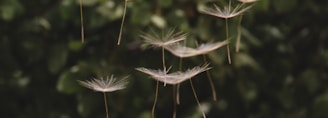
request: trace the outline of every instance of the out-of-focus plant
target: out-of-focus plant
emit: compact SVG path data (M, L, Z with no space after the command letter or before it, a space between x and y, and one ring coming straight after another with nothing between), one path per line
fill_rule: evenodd
M0 117L31 118L39 117L44 118L67 118L84 117L103 118L102 101L90 91L84 91L76 80L108 75L108 72L120 75L129 74L130 82L129 87L121 91L109 94L109 102L115 102L115 107L111 107L111 117L133 118L146 118L151 116L150 108L153 104L154 93L156 82L146 79L148 76L137 71L133 68L142 66L155 68L163 66L157 61L162 59L160 51L152 50L140 46L144 42L139 36L140 32L147 32L151 29L164 29L175 26L176 31L188 32L188 40L182 43L185 47L195 47L199 44L220 41L215 39L226 39L225 24L225 19L219 19L200 13L200 9L215 4L222 8L229 5L229 0L214 1L160 0L156 1L142 0L134 0L126 4L127 9L122 36L121 45L117 47L117 40L124 12L124 0L83 0L82 6L83 10L85 41L81 44L81 26L79 4L79 0L62 0L58 1L46 0L38 1L0 0L0 90L1 96ZM203 110L208 118L225 117L250 117L254 118L273 117L327 117L327 112L321 111L326 108L327 94L327 38L328 30L325 25L327 18L322 14L327 14L327 1L321 0L306 0L302 1L294 0L259 0L252 4L252 8L243 13L241 26L238 17L229 19L229 43L231 48L239 48L239 52L231 51L232 64L226 64L226 53L221 50L214 50L206 55L213 69L208 70L216 87L217 101L212 101L209 83L200 79L207 77L203 73L193 78L193 83ZM185 99L193 94L189 88L189 84L181 83L181 102L177 107L177 117L202 117L201 113L197 112L198 108L193 99ZM156 113L157 118L164 118L171 117L173 106L167 103L171 100L171 90L161 88L156 109L160 111ZM185 68L190 68L203 62L202 58L192 57L182 61ZM166 54L166 63L172 65L179 65L179 60L172 55ZM237 42L238 31L240 27L240 46L234 47ZM230 0L232 6L239 5L239 1ZM170 71L174 72L180 70L173 66Z

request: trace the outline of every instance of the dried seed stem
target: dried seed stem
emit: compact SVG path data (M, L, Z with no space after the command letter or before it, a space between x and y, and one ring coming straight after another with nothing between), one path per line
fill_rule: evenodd
M241 14L238 20L238 24L237 35L236 47L236 51L238 54L240 46L241 34L241 23L243 15L244 14Z
M120 45L121 40L122 36L123 26L125 19L126 14L127 4L128 0L125 0L124 6L123 17L122 15L122 20L120 28L119 36L117 45Z
M202 111L201 106L199 101L195 90L191 79L188 80L190 80L190 84L195 98L200 110L202 113L203 117L204 118L206 118L206 116L204 112L205 111Z
M177 106L176 97L177 93L176 95L177 88L176 87L178 86L174 85L173 86L173 114L172 118L176 118L176 108Z
M155 114L154 116L155 112L155 109L157 101L158 93L158 91L159 81L156 81L156 88L155 93L155 97L152 109L152 118L155 118Z
M166 48L162 47L162 59L163 69L165 74L167 73L166 70L167 72L166 68L165 59L165 53L164 55L165 51L165 49ZM166 77L165 79L164 86L166 86Z
M210 88L211 86L213 100L216 101L217 97L216 99L216 93L215 86L210 74L209 70L206 70L206 73L210 83ZM208 63L206 57L206 55L203 55L203 60L206 65Z
M229 42L230 39L228 39L229 35L229 31L227 30L229 30L228 25L228 19L227 18L225 19L226 25L226 38L228 41ZM227 55L229 64L231 64L230 50L229 45L228 43L227 45Z
M81 22L80 20L81 24L81 38L83 44L84 42L84 25L83 21L84 23L83 19L83 15L82 4L82 0L80 0L80 18Z
M103 93L104 97L104 101L106 113L106 118L109 118L109 114L108 110L107 101L106 93L104 91Z

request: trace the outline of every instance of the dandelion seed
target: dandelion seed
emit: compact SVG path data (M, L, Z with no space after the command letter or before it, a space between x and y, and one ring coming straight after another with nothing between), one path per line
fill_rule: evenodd
M165 49L172 53L174 55L178 57L183 58L195 56L199 55L206 54L223 46L228 44L228 40L225 40L225 41L213 43L208 43L199 45L197 48L191 48L181 45L178 43L177 43L173 45L166 46Z
M239 5L238 5L234 8L232 8L231 3L231 1L229 0L229 5L224 7L223 8L223 9L220 8L214 4L214 9L212 8L206 8L201 10L202 13L214 16L221 18L224 18L226 22L226 38L230 37L229 36L228 29L228 20L226 19L231 18L237 16L241 14L252 7L253 6L243 7L242 8L243 4ZM227 46L227 55L229 64L231 64L230 49L228 44Z
M104 102L106 113L106 118L109 118L107 103L106 92L110 92L118 90L124 89L127 84L128 84L127 77L124 78L120 80L118 80L112 75L109 79L108 75L106 78L102 78L98 79L94 78L95 79L84 81L78 81L81 85L87 88L91 89L95 91L102 92L104 97Z

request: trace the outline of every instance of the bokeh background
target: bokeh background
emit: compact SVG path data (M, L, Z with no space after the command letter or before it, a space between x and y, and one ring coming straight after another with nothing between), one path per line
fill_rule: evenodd
M76 80L86 80L114 74L118 77L129 76L129 85L125 90L108 93L110 117L119 118L150 118L154 95L156 82L146 75L135 70L136 66L157 69L162 67L160 49L154 48L144 45L142 40L139 36L140 32L160 31L172 28L176 30L188 33L187 45L194 46L195 42L202 43L212 41L221 41L225 39L225 20L199 13L199 9L203 7L211 7L214 3L221 7L228 5L228 0L130 0L128 4L121 45L116 45L123 13L124 0L83 0L83 7L85 34L85 42L81 43L81 30L79 4L79 0L0 0L0 118L105 118L105 113L102 94L79 86ZM207 58L212 68L210 72L215 84L217 96L217 100L213 102L208 80L204 72L192 79L200 101L209 118L328 118L328 24L328 2L324 0L258 0L249 11L243 14L241 48L239 54L234 51L237 31L238 17L229 19L229 25L231 40L232 64L228 64L225 47L209 53ZM177 118L200 118L201 116L191 90L190 85L187 80L181 86L181 103L177 108ZM172 116L172 86L165 87L161 85L159 89L159 96L156 112L157 118L168 118ZM203 64L202 57L183 59L183 69ZM166 52L166 60L167 66L172 65L172 71L177 70L179 63L179 59ZM239 2L232 0L233 7Z

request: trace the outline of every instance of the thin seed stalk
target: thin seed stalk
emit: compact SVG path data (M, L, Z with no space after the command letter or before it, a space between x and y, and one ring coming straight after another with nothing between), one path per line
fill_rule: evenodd
M176 84L178 85L173 85L173 97L174 105L173 118L176 118L176 108L177 104L180 104L180 100L179 97L180 99L179 95L180 97L179 93L180 89L180 84ZM179 70L182 71L182 58L179 58Z
M238 54L240 46L241 34L241 23L243 15L244 14L241 14L238 20L238 24L237 35L236 47L236 51Z
M155 118L154 112L155 114L155 109L157 101L158 93L159 81L156 81L156 86L155 97L152 109L152 118ZM165 57L164 52L164 47L162 47L162 58L163 68L166 75ZM166 83L163 84L166 85Z
M216 93L215 86L210 74L209 70L206 70L206 73L209 80L210 85L212 92L213 101L216 101L217 97L216 99ZM203 55L203 60L206 65L208 63L205 55Z
M83 21L84 23L83 18L83 13L82 4L82 0L78 1L80 2L80 15L81 29L81 40L83 44L84 42L84 25Z
M109 114L108 110L107 101L106 93L104 91L103 93L104 97L104 101L106 114L106 118L109 118Z
M164 55L165 51L164 47L162 47L162 60L163 68L165 75L167 72L166 73L167 69L166 71L165 59L165 53ZM166 77L165 79L164 86L166 86Z
M123 27L125 19L126 14L127 4L128 0L125 0L124 6L123 17L122 15L122 20L120 28L119 36L118 40L117 45L120 45L121 40L122 36Z
M176 103L179 104L180 104L180 93L179 95L180 91L180 84L177 84L177 88L176 99ZM180 57L179 60L179 70L182 71L183 63L183 58ZM184 40L184 45L186 45L186 40Z
M180 91L179 93L180 89L180 84L177 84L177 87L176 92L177 90L176 95L176 103L179 104L180 104L180 93L179 95Z
M153 105L152 110L152 118L155 118L155 109L157 101L158 93L159 81L156 81L156 85L155 96Z
M190 84L195 98L201 112L202 112L203 118L206 118L206 116L204 112L201 108L200 102L199 101L194 87L191 79L188 80L190 80Z
M172 116L173 114L172 118L176 118L176 109L177 105L176 100L176 87L178 86L174 85L173 86L173 112Z
M176 92L177 90L176 95L176 103L179 104L180 104L180 93L179 95L180 91L179 93L180 89L180 84L177 84L177 88ZM183 59L181 57L179 60L179 70L182 71L182 63Z
M228 19L227 18L225 19L226 25L226 37L229 43L231 41L228 39L229 35L229 31L227 30L229 30L228 25ZM231 64L230 50L229 45L228 43L227 46L227 55L229 64Z

